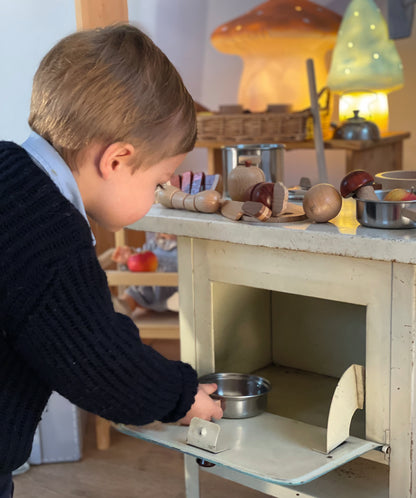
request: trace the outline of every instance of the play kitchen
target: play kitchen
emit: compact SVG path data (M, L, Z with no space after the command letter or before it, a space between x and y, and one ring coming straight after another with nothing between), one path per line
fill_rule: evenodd
M355 170L347 174L342 180L338 189L327 183L321 183L301 189L289 189L276 178L280 177L283 166L283 146L270 144L254 145L223 146L224 175L215 182L215 188L205 189L204 173L194 174L186 171L187 180L185 184L180 178L175 185L169 184L162 187L157 193L157 201L166 207L208 213L218 212L230 219L235 221L279 223L300 221L308 219L317 223L326 223L338 215L342 206L342 198L353 197L356 201L356 219L363 226L386 229L405 228L416 228L416 173L400 171L381 173L375 176L381 185L377 183L371 174L363 170ZM382 182L387 183L384 190ZM194 186L197 181L198 187Z
M360 171L346 176L338 187L319 184L305 190L303 201L291 202L289 189L279 181L268 181L255 154L243 154L228 176L228 197L219 192L220 178L205 180L195 173L200 191L192 193L193 177L187 174L162 190L148 215L131 227L140 230L161 230L178 235L179 290L182 295L180 317L182 359L194 365L201 377L217 375L219 389L217 394L227 412L222 420L209 422L194 418L190 427L160 424L143 427L117 426L122 432L178 450L185 454L187 498L199 497L199 471L211 473L277 497L358 498L411 498L414 462L411 450L416 421L414 411L415 377L413 352L416 339L416 313L414 305L416 282L416 237L412 226L373 228L358 218L360 201L375 205L374 220L383 223L385 213L377 211L378 204L388 204L400 212L400 223L407 223L404 209L411 209L415 201L395 198L395 188L404 188L410 196L412 184L387 184ZM296 221L282 220L294 204L303 212ZM390 191L393 200L380 200L378 192ZM205 188L214 182L216 189Z

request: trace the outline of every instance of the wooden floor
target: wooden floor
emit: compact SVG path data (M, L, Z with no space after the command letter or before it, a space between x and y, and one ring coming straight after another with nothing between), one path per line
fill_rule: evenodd
M105 451L97 450L95 443L94 420L92 416L88 418L82 461L32 466L28 472L14 478L15 486L15 498L117 498L185 498L185 492L183 470L183 458L180 453L143 441L119 433L112 428L110 449ZM250 498L260 498L266 495L201 471L200 484L201 498L220 498L227 497ZM179 348L175 341L165 341L154 345L162 354L173 359L179 355Z

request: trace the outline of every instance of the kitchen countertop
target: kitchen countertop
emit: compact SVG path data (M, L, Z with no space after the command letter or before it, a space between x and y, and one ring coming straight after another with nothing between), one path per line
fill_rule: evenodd
M355 218L355 199L344 199L342 209L338 216L330 222L318 224L308 220L286 223L271 223L232 221L219 214L207 214L166 208L158 204L153 205L147 216L128 227L136 230L165 232L187 237L207 239L249 245L270 247L275 248L377 260L416 264L416 229L401 229L391 230L362 227Z

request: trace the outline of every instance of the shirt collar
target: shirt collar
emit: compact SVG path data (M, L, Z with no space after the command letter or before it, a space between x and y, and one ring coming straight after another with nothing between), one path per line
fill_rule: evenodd
M78 186L70 169L64 160L58 153L43 137L32 131L28 138L21 146L26 150L33 160L52 180L65 198L67 198L84 217L89 225L89 222ZM95 244L95 238L91 231L94 246Z

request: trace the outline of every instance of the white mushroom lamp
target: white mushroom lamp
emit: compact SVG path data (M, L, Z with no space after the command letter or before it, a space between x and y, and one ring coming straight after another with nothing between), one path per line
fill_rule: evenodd
M310 107L306 62L309 57L314 60L316 81L318 90L325 86L328 72L328 54L334 46L342 17L331 10L307 0L268 0L241 16L217 27L210 37L214 47L221 52L240 56L243 61L243 70L239 87L238 102L251 111L263 112L269 104L290 104L295 111Z
M373 0L352 0L346 9L339 32L333 55L328 78L328 86L335 92L340 92L339 117L341 121L351 118L354 110L359 110L360 116L376 123L381 131L385 133L388 129L388 93L398 89L403 86L403 68L400 57L393 42L389 38L387 25L379 9Z

